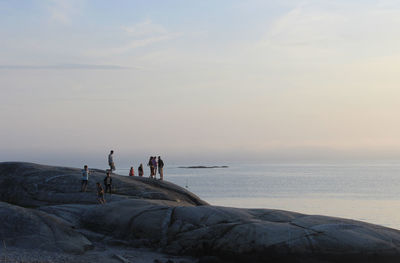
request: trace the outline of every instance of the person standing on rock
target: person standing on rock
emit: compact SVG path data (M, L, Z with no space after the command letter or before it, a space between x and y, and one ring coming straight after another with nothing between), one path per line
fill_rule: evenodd
M164 163L160 156L158 156L158 171L160 176L160 180L163 180L163 171Z
M150 168L150 178L153 178L154 174L154 170L153 161L152 162L153 158L152 155L149 159L148 165Z
M129 176L134 176L134 169L135 168L131 167L129 172Z
M87 165L84 165L84 169L82 171L82 177L81 188L81 192L86 192L88 183L89 176L90 172Z
M115 166L113 158L113 154L114 152L115 151L111 150L109 155L108 156L108 163L110 167L110 172L114 171L115 170Z
M110 194L111 194L112 190L112 179L110 175L110 172L107 172L105 179L104 177L105 192L106 194L108 189Z
M156 156L154 156L152 162L153 162L154 170L154 177L156 180L157 168L157 161Z
M144 173L143 168L142 162L138 168L138 173L139 177L143 177Z
M104 191L100 183L99 182L95 183L97 184L97 200L98 200L100 204L105 204L106 202L104 198Z

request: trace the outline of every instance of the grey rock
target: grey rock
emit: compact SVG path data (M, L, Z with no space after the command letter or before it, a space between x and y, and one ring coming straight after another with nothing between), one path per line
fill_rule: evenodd
M20 207L2 202L0 202L0 240L2 240L6 246L16 246L24 248L33 248L51 251L61 251L80 254L92 248L92 243L84 236L73 229L72 226L67 224L58 218L40 211Z
M96 181L102 184L106 174L105 170L91 169L92 173L89 177L88 191L84 193L80 192L81 182L81 169L64 167L58 167L26 163L6 162L0 164L0 200L6 202L28 207L35 207L47 205L66 204L97 204L96 193ZM182 205L188 204L195 205L207 205L207 203L188 191L169 182L140 177L130 177L113 174L113 190L115 194L111 198L107 193L106 196L113 201L136 198L145 199L167 200L182 203Z
M110 244L119 246L152 248L173 255L191 255L200 259L200 262L332 262L397 262L400 257L400 231L353 220L268 209L245 209L211 206L185 190L170 183L157 181L115 176L117 183L117 195L113 195L111 201L104 205L98 205L92 200L94 192L93 185L89 187L90 193L77 193L76 188L79 183L80 169L43 166L33 164L3 163L0 167L0 198L5 201L23 206L33 205L36 209L29 209L5 204L1 214L5 215L2 222L0 236L10 239L12 233L17 233L14 244L28 246L40 239L18 239L18 233L42 233L36 229L48 229L40 223L45 217L53 226L48 228L56 231L43 230L46 235L54 240L62 239L66 233L70 233L70 238L77 241L82 252L87 241L81 237L85 235L99 244ZM29 218L41 218L32 220L35 224L19 230L20 225L12 222L27 222L22 219L6 220L10 214L21 214ZM67 251L76 251L76 249L56 243L48 246ZM104 171L96 171L92 181L100 180L104 175Z

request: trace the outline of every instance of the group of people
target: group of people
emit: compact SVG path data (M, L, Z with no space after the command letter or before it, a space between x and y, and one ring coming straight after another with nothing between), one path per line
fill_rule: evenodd
M106 200L104 198L104 194L108 192L107 191L111 194L112 185L112 181L111 172L107 170L106 175L106 176L103 181L104 181L105 191L100 182L96 182L97 190L97 199L101 204L105 204ZM82 173L81 192L86 192L89 178L90 173L92 172L89 170L87 165L84 165L84 170L83 168Z
M164 163L160 156L158 156L158 161L156 156L151 156L149 159L148 165L150 169L150 175L149 177L153 179L156 179L157 169L160 176L159 180L163 180L163 171ZM144 173L143 166L143 164L141 163L138 168L138 175L139 177L143 177ZM132 167L131 167L129 172L129 176L135 176L134 168Z
M148 165L150 168L150 178L156 179L157 169L158 167L159 176L160 174L160 179L158 180L163 180L163 171L164 163L161 158L162 157L158 156L158 161L157 158L154 156L153 156L149 158Z
M113 155L115 151L111 150L108 156L108 162L110 169L106 170L106 176L103 181L104 181L104 189L99 181L96 183L97 189L97 198L100 204L105 204L106 202L105 197L104 199L104 194L108 192L111 194L112 184L112 179L111 174L115 169L115 165ZM155 156L151 156L149 160L148 165L150 168L150 178L156 179L157 167L160 176L159 180L163 180L163 171L164 163L160 156L158 156L158 161ZM86 192L88 183L89 177L90 172L87 165L84 165L84 170L83 168L82 173L81 192ZM143 167L142 163L138 168L138 173L139 177L143 177L144 173ZM129 176L134 176L134 170L132 166L129 172Z

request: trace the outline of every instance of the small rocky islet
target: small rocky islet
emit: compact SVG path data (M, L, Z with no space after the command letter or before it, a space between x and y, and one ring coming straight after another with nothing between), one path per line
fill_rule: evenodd
M400 258L400 231L373 224L353 220L270 209L244 209L214 206L207 203L185 189L166 181L155 180L148 178L113 175L113 195L106 194L107 203L103 205L98 204L96 198L96 182L102 182L105 176L105 170L92 169L87 192L80 192L81 169L75 168L59 167L17 162L0 162L0 240L2 244L0 251L0 260L7 257L14 262L126 262L146 262L144 254L155 262L293 262L305 263L324 262L397 262ZM19 252L36 254L35 258L15 260ZM57 254L57 258L50 257Z

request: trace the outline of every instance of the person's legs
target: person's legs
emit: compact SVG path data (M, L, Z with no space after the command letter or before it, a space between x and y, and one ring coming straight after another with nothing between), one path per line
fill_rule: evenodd
M163 167L159 167L160 180L163 180Z
M81 190L82 192L86 192L87 188L87 185L88 181L86 180L82 180L82 185Z
M105 188L106 188L105 191L107 193L108 189L110 194L111 194L111 185L109 184L107 184Z

